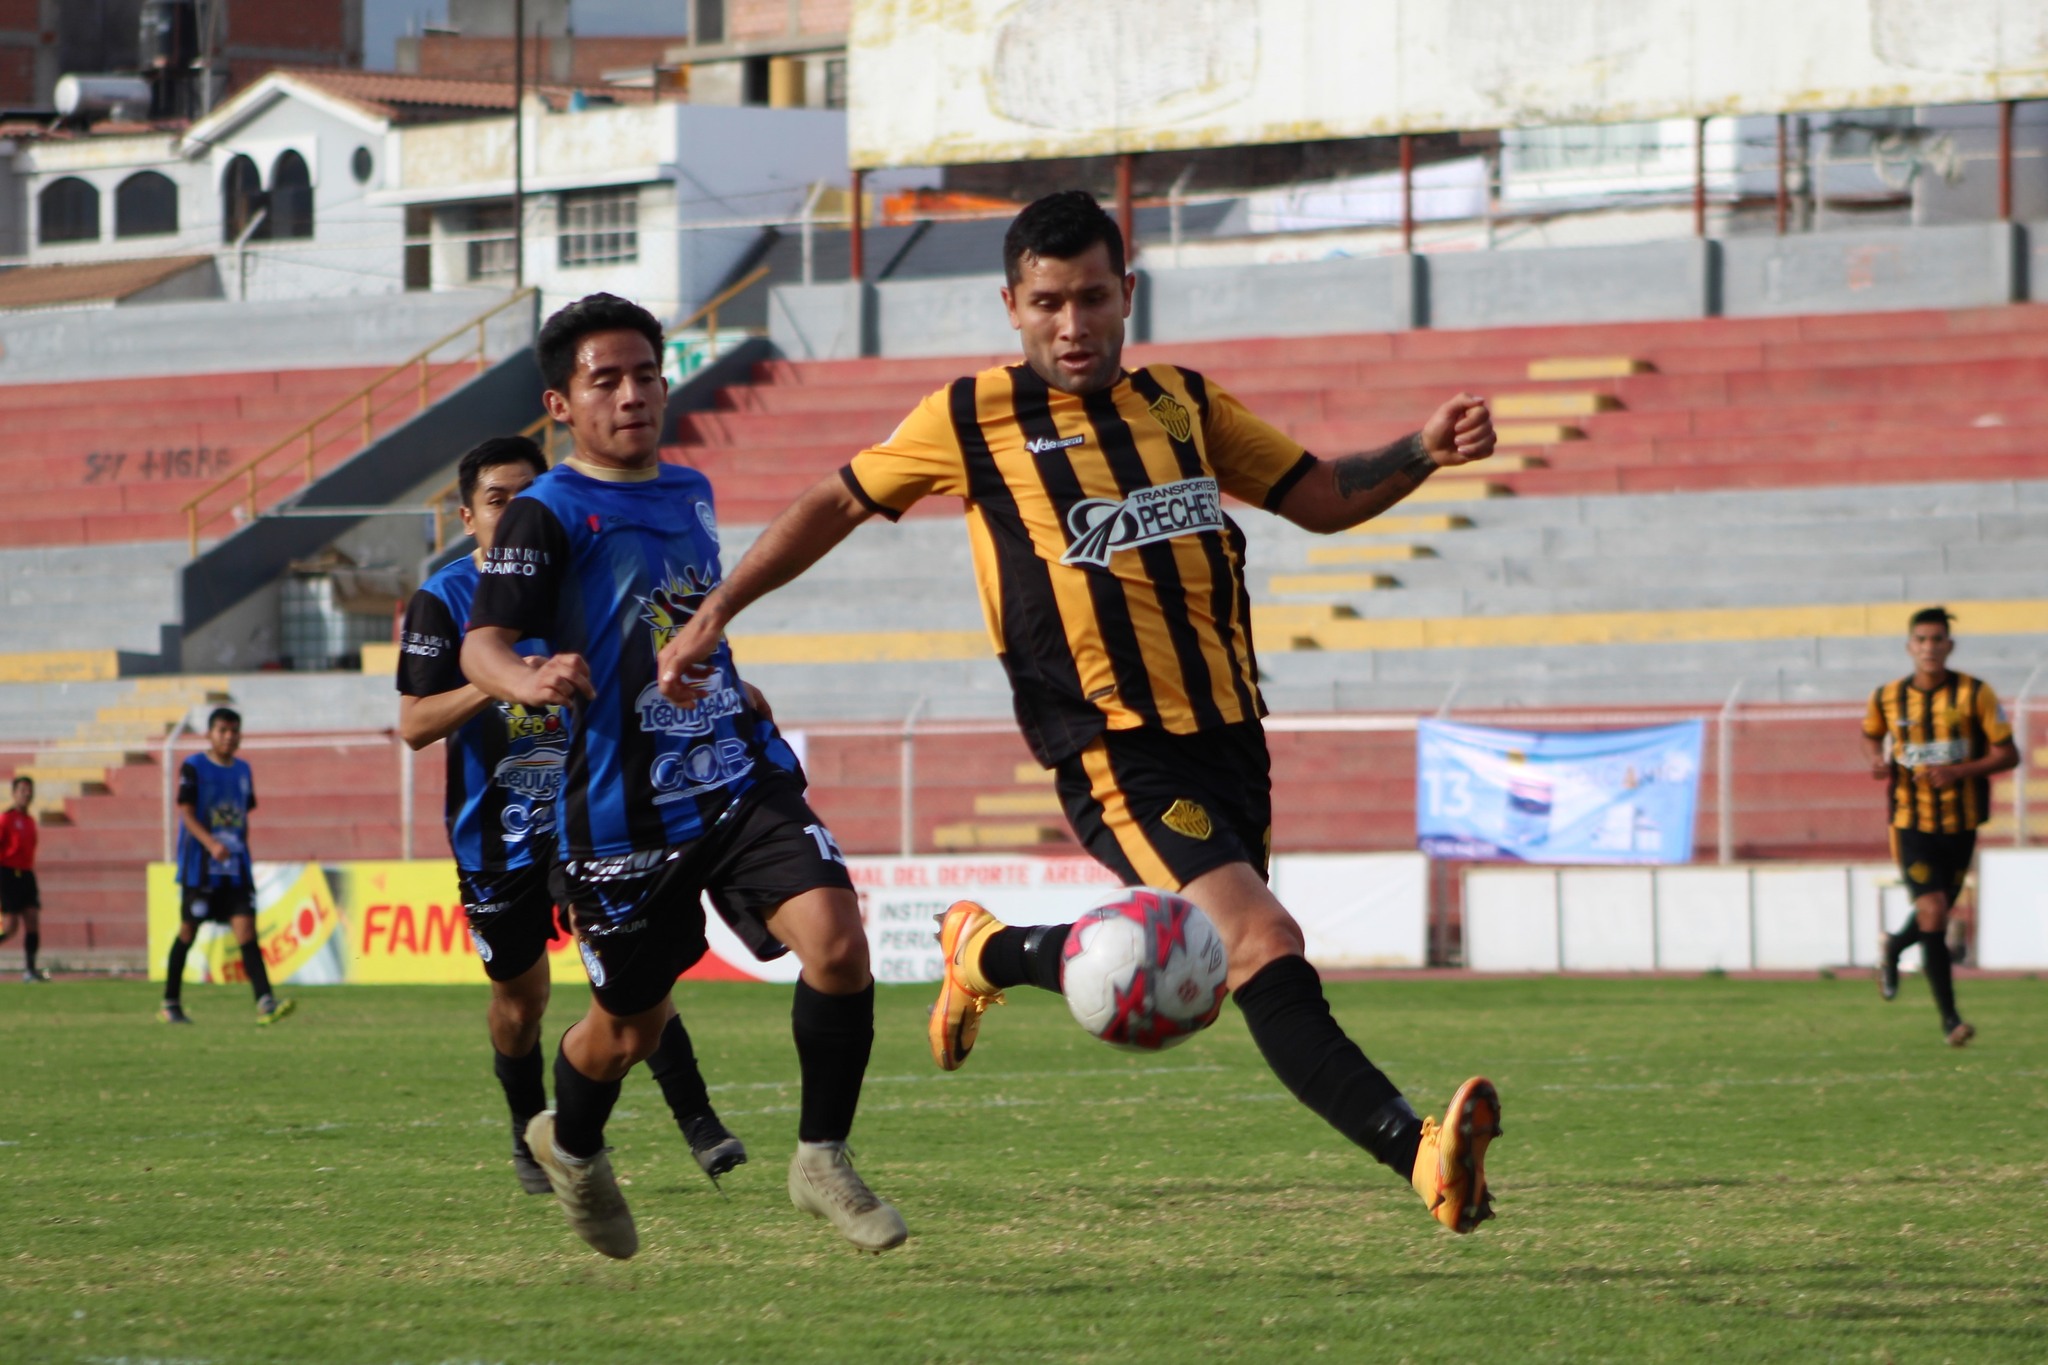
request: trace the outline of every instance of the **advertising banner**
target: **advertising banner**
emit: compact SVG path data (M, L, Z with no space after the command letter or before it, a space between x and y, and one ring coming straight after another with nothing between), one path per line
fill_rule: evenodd
M1704 724L1700 720L1644 729L1550 733L1501 729L1425 720L1418 725L1416 810L1419 849L1435 858L1555 864L1665 864L1691 861Z
M256 931L273 983L293 985L478 983L486 979L464 919L452 861L256 864ZM878 982L936 982L942 973L934 919L956 900L974 899L1011 924L1065 923L1118 894L1119 882L1102 866L1083 856L978 855L848 858ZM1327 968L1422 965L1427 885L1421 856L1403 854L1291 855L1275 859L1273 885L1283 897L1296 897L1312 963ZM705 917L709 953L684 979L794 982L800 967L793 954L765 963L755 958L707 903ZM179 891L171 864L153 864L149 871L149 959L154 980L161 979L171 938L179 928ZM246 978L228 926L207 924L200 927L187 967L188 981L239 982ZM549 949L556 980L581 980L584 968L571 938L558 932Z
M922 166L1446 131L2036 99L2048 94L2048 7L2035 0L1662 0L1571 4L1544 0L1052 0L857 0L849 29L850 156L855 167Z

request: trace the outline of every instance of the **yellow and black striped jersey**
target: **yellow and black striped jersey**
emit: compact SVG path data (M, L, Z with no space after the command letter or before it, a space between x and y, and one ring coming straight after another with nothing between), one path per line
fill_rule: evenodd
M1930 833L1960 833L1974 830L1989 818L1991 803L1988 777L1954 784L1943 791L1913 779L1925 767L1967 762L1987 756L1992 747L2009 741L2013 732L1992 688L1972 676L1951 671L1943 684L1930 691L1915 687L1910 676L1879 687L1872 695L1862 729L1867 738L1890 740L1891 777L1889 795L1892 828Z
M1050 767L1103 731L1154 726L1180 735L1263 716L1244 575L1245 537L1223 510L1220 493L1271 509L1315 462L1301 447L1196 373L1161 364L1126 372L1112 387L1081 397L1052 389L1030 366L1018 363L957 380L924 400L887 440L856 455L841 476L864 505L892 519L926 495L964 498L980 596L991 639L1010 677L1019 724L1036 757Z

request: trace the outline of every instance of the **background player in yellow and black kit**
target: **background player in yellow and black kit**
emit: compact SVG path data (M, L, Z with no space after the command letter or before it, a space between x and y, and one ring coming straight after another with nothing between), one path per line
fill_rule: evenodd
M1938 605L1916 613L1910 620L1907 651L1915 666L1912 674L1875 690L1863 726L1863 746L1873 777L1887 782L1891 838L1896 859L1914 903L1913 918L1886 940L1880 971L1881 992L1887 1001L1897 996L1899 956L1916 942L1921 946L1923 967L1949 1045L1962 1047L1976 1031L1957 1014L1946 925L1955 898L1969 872L1979 827L1990 816L1990 776L2017 768L2019 758L2007 720L1993 690L1979 679L1949 670L1945 664L1954 647L1948 611Z
M1006 234L1004 303L1024 345L1024 362L959 379L923 401L890 438L805 494L776 520L661 656L664 694L688 705L688 669L712 655L729 620L750 602L801 573L872 514L894 518L924 495L962 497L988 630L1011 681L1018 721L1037 759L1055 771L1070 821L1087 849L1126 881L1175 889L1209 913L1230 951L1229 980L1261 1051L1284 1083L1314 1111L1413 1184L1441 1223L1463 1233L1491 1215L1482 1159L1499 1122L1494 1087L1476 1076L1456 1092L1442 1128L1421 1118L1333 1020L1297 924L1266 886L1271 791L1245 580L1245 537L1223 512L1222 492L1322 533L1356 525L1398 502L1438 468L1487 457L1495 439L1485 401L1463 394L1444 402L1419 431L1377 451L1321 462L1197 373L1162 364L1125 371L1121 351L1135 285L1117 226L1090 196L1075 190L1028 205ZM946 975L929 1029L935 1061L951 1070L966 1060L985 1008L1012 984L1057 989L1066 925L1011 928L968 901L942 917Z

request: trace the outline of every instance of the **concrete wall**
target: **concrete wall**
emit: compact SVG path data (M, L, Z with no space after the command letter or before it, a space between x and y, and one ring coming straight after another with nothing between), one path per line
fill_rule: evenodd
M1130 339L1169 343L1247 337L1338 334L1426 327L1444 329L1989 306L2030 299L2048 303L2048 222L1885 229L1553 249L1384 256L1286 264L1141 270ZM796 359L1009 353L1017 346L996 293L1002 278L995 273L934 280L776 287L769 308L770 336L782 353Z
M2016 262L2023 258L2025 235L2015 224L1981 224L1731 239L1717 243L1722 263L1722 308L1728 316L1854 312L1998 305L2025 298L2023 282L2016 281Z
M188 302L115 309L0 314L0 385L38 379L119 378L396 363L485 311L505 296L497 291L456 293L260 303ZM491 324L488 337L493 355L505 354L530 342L532 323L524 309L510 309Z

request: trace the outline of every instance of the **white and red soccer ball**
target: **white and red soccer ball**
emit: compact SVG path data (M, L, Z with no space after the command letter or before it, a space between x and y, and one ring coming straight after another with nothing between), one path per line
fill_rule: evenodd
M1172 894L1148 888L1131 888L1110 902L1087 912L1074 921L1061 956L1062 991L1076 1020L1091 1034L1115 1046L1139 1050L1158 1050L1175 1045L1216 1021L1227 993L1227 952L1212 922L1195 904Z

